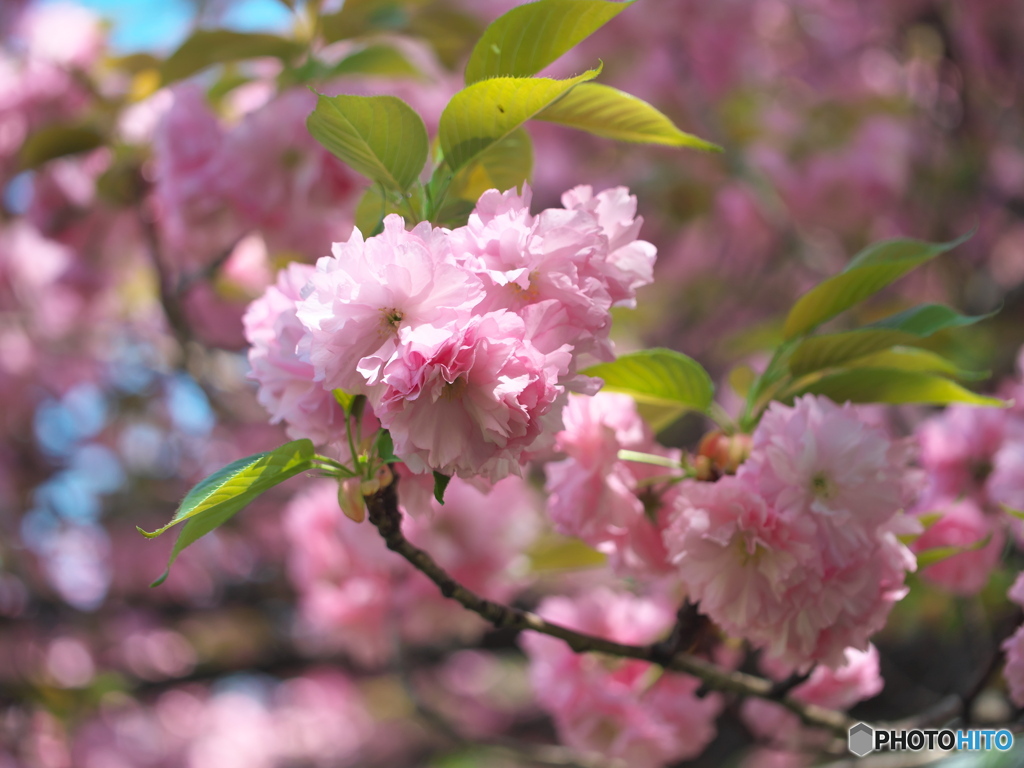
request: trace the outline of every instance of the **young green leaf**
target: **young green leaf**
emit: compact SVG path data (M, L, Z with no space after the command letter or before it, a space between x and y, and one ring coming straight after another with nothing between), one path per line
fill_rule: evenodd
M104 137L98 130L86 125L65 124L47 125L31 132L21 146L19 154L19 164L22 169L33 169L53 159L94 149L104 144Z
M976 394L943 377L915 371L892 369L858 368L826 376L802 389L798 394L817 394L826 396L836 402L903 404L911 403L941 405L956 403L994 407L1007 407L1007 403L996 398Z
M442 114L439 127L439 141L449 168L457 172L479 157L482 153L511 134L525 122L563 96L578 84L592 79L600 73L600 66L576 77L564 80L502 77L481 81L468 86L454 95Z
M887 240L870 246L859 253L841 273L824 281L800 297L788 315L784 327L784 338L790 339L807 332L870 296L922 264L963 243L973 232L954 241L936 244L910 239Z
M354 74L367 75L377 75L401 77L416 77L422 74L399 50L392 46L379 44L368 46L344 58L326 72L326 77Z
M846 362L844 368L884 368L940 374L947 377L968 381L979 381L989 377L990 371L971 371L960 368L949 359L929 350L912 347L902 347L898 346Z
M394 450L393 441L388 430L382 429L378 431L375 443L375 452L383 462L388 464L400 462L402 460L394 454Z
M548 533L538 538L526 553L529 561L530 572L536 573L548 571L573 570L601 567L607 563L607 556L578 539L552 533Z
M220 525L266 490L293 476L313 467L314 447L310 440L303 439L288 443L276 449L246 457L230 464L206 478L189 491L169 523L154 532L138 531L148 538L156 537L177 524L187 522L171 554L168 570L180 551L197 539ZM153 586L160 584L168 576L166 572Z
M654 429L659 430L667 426L688 410L706 411L711 405L714 389L710 376L697 362L685 355L669 349L655 348L625 355L612 362L595 365L582 372L587 375L604 379L604 391L618 392L630 395L637 401Z
M969 325L991 317L991 314L979 316L965 316L944 305L928 304L909 309L862 328L846 332L816 336L803 340L795 350L789 362L790 369L794 376L802 376L815 371L844 364L857 359L898 345L913 346L940 331Z
M624 142L645 143L712 151L722 151L719 146L682 131L666 116L647 102L617 89L598 83L585 83L578 86L536 116L537 119L585 131L602 137Z
M427 159L429 143L425 127L421 118L411 107L397 97L340 95L333 97L319 95L316 107L307 120L308 131L330 152L357 171L393 190L405 192L417 178Z
M320 30L326 42L331 43L339 40L362 36L371 32L388 31L393 32L406 28L410 21L410 16L400 0L345 0L340 10L320 17Z
M366 190L360 199L355 212L354 223L365 239L383 231L383 220L387 215L395 213L402 214L404 212L399 205L390 199L381 184L374 184Z
M529 178L533 163L533 153L531 140L526 130L519 128L478 156L475 162L463 168L452 181L448 197L476 202L482 193L490 189L506 190L514 187L518 187Z
M997 311L977 316L967 316L946 305L936 304L924 304L913 307L870 324L867 328L890 329L912 334L922 338L926 338L944 330L968 326L993 317Z
M215 30L199 29L192 33L178 49L160 66L161 80L164 85L186 78L214 64L259 57L274 57L287 61L301 54L305 49L304 45L296 41L264 33L247 33L228 30Z
M489 25L474 47L466 68L466 85L490 78L499 77L527 77L535 74L565 53L628 7L633 2L610 2L606 0L542 0L514 8Z
M988 545L992 538L992 533L970 545L950 546L940 546L927 549L916 553L917 567L919 571L930 566L960 554L982 549Z
M451 480L451 476L448 476L436 471L433 472L434 484L434 491L433 491L435 499L442 505L444 504L444 493Z

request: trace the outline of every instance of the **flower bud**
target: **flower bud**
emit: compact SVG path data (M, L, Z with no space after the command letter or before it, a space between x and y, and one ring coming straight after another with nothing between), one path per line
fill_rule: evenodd
M747 458L750 454L752 442L751 436L747 434L739 434L727 435L720 431L716 430L705 435L698 448L698 454L709 459L713 468L720 474L735 474L738 468Z
M350 519L358 523L365 519L366 508L363 498L364 494L361 487L362 482L359 477L343 479L339 484L338 501L343 513Z

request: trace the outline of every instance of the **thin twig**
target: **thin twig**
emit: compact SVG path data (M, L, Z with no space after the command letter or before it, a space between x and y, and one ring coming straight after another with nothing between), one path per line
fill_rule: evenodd
M749 674L725 670L703 659L680 653L666 660L660 643L645 646L627 645L573 630L546 620L536 614L482 598L456 581L425 552L408 541L402 533L396 481L366 499L370 522L378 529L389 548L402 556L437 585L444 596L453 599L498 627L533 631L562 639L576 653L597 652L619 657L642 660L697 677L714 690L775 701L796 714L808 725L824 728L843 737L855 722L843 713L798 701L790 696L775 697L773 682Z

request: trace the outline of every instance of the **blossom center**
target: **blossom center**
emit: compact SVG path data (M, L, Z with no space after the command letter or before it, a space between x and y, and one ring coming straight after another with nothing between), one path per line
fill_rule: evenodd
M382 338L387 338L393 336L397 333L399 326L404 318L404 313L399 309L392 307L391 308L381 307L379 310L381 315L380 320L379 332Z
M811 488L814 495L818 498L827 501L832 499L836 493L836 488L830 479L823 471L820 471L811 478Z
M441 397L445 400L449 402L461 399L462 395L468 386L468 382L467 378L463 376L459 376L453 381L444 385L441 392Z
M539 276L537 271L533 271L527 276L528 286L524 287L515 281L508 284L516 298L525 303L536 302L539 298L539 289L537 285L537 280Z

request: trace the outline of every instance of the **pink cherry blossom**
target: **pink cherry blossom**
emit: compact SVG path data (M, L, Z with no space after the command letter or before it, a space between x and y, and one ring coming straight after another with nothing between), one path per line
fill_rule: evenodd
M384 365L390 360L402 338L414 327L432 323L438 327L450 322L464 323L484 294L478 278L452 263L447 241L440 231L423 222L407 233L402 218L392 214L385 219L383 233L365 240L357 229L346 243L335 243L332 256L320 259L296 315L310 332L309 353L318 380L328 389L341 388L351 393L368 393L368 385L378 384Z
M793 667L804 667L817 660L832 666L841 665L845 647L866 648L869 637L882 627L893 603L905 594L904 573L914 568L914 558L896 538L895 529L902 522L898 517L877 529L858 549L847 551L834 542L841 535L828 525L822 525L809 510L782 510L769 504L743 477L725 477L714 483L686 483L681 487L664 534L666 545L683 583L707 615L732 635L747 639Z
M1003 642L1001 646L1006 658L1006 662L1003 673L1010 691L1010 697L1017 706L1024 706L1024 626L1020 626L1013 635Z
M791 691L792 698L807 704L843 711L880 693L885 684L880 674L879 655L876 646L870 645L865 652L850 647L845 651L842 665L833 669L824 665L816 666L809 678ZM777 704L759 699L750 698L743 701L741 715L746 725L755 735L773 745L796 748L801 745L822 741L822 734L810 734L795 714ZM784 680L793 670L785 665L762 658L761 665L774 680Z
M619 571L637 574L667 569L665 551L661 542L658 509L664 500L658 498L657 485L642 489L640 481L669 471L662 467L618 460L619 449L651 453L669 458L676 454L656 445L652 432L641 419L632 398L623 394L599 393L591 397L571 395L563 412L564 429L555 436L555 447L568 458L547 465L548 513L560 533L577 537L609 555L613 566ZM651 506L651 515L645 509L645 502Z
M974 495L983 504L986 500L986 484L992 469L992 463L1006 437L1007 417L1000 409L975 407L955 404L920 425L916 433L920 447L920 461L927 471L929 494L956 497L966 493Z
M155 180L153 194L159 225L168 245L183 258L192 263L204 263L215 256L241 234L240 226L218 190L218 165L225 139L224 131L197 84L182 84L172 88L173 100L157 124L153 138L154 172Z
M700 684L696 679L673 673L657 675L649 663L620 659L609 659L590 654L575 654L562 640L531 633L520 638L530 659L530 678L540 704L552 714L561 739L571 747L623 760L640 768L653 768L699 754L714 736L714 721L723 704L716 693L699 699L694 695ZM626 643L654 642L670 629L675 614L670 606L657 600L597 589L573 598L559 597L547 598L537 610L545 618L568 627Z
M507 308L523 315L531 329L531 337L535 344L546 351L570 342L580 351L598 349L601 357L611 359L607 338L611 318L608 311L612 302L606 288L596 276L585 274L587 262L608 252L595 217L559 209L547 209L534 218L528 210L532 191L525 185L521 196L513 189L503 193L491 189L482 195L466 226L453 230L450 235L453 253L468 269L481 274L488 287L487 309Z
M920 505L922 511L941 514L941 518L927 529L914 543L913 548L917 554L938 547L971 547L989 537L987 544L979 549L963 552L924 568L921 576L955 594L972 595L980 591L999 562L1005 543L1002 520L1000 516L986 516L973 499L966 497L959 500L938 500Z
M569 366L569 353L565 348L544 356L526 340L525 323L515 314L500 311L472 317L461 327L422 325L407 330L391 360L379 371L380 386L369 388L369 397L381 424L391 432L396 454L415 472L437 471L464 476L482 475L493 481L518 472L523 451L538 450L556 429L565 389L557 383ZM377 357L365 358L359 369L367 381L375 383Z
M592 259L587 265L596 270L610 295L614 306L636 307L636 289L653 282L653 268L657 251L654 244L636 239L644 219L636 216L637 200L625 187L616 187L594 195L591 186L580 185L562 195L562 204L566 209L586 211L596 218L601 232L608 242L606 255L601 259Z
M285 422L290 436L295 439L307 437L320 444L343 438L344 415L333 395L314 379L314 367L299 354L298 347L307 330L296 317L296 304L303 288L316 269L312 266L294 262L279 273L275 284L269 287L261 298L251 303L243 319L247 339L250 344L249 357L251 376L259 383L258 399L271 416L271 423Z
M807 395L797 399L792 407L773 402L754 433L750 458L740 467L738 475L759 490L767 502L784 514L807 515L829 530L820 542L836 550L829 555L840 559L870 542L878 526L891 518L903 505L902 467L906 464L904 453L879 429L864 422L851 405L837 406L826 398Z
M809 579L820 583L825 568L814 542L814 526L809 518L783 514L767 503L759 493L741 480L727 476L714 483L686 483L676 500L664 538L671 558L692 599L700 602L702 610L730 633L762 643L786 638L791 630L787 625L794 607L793 596Z

